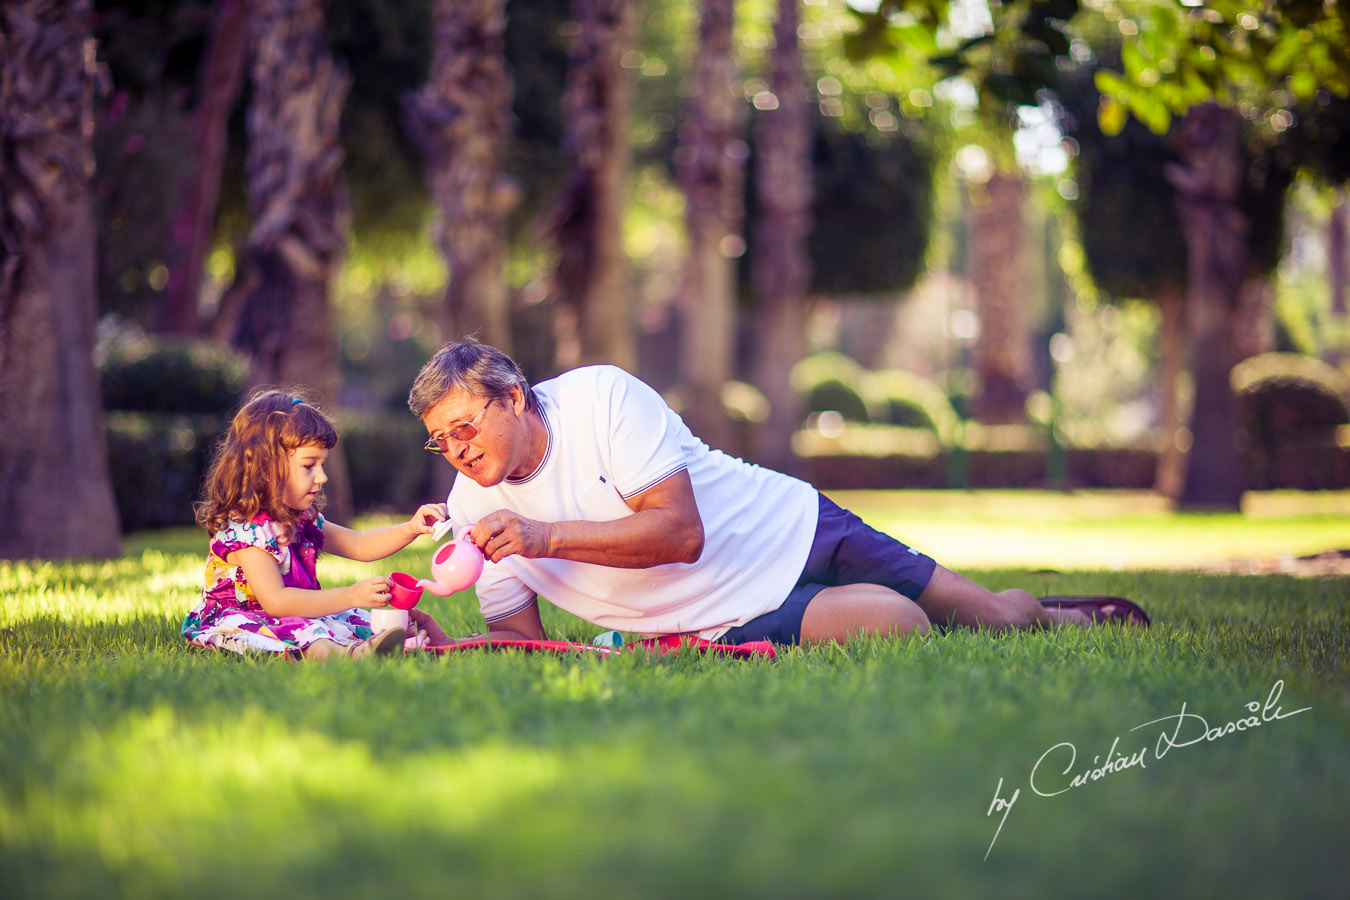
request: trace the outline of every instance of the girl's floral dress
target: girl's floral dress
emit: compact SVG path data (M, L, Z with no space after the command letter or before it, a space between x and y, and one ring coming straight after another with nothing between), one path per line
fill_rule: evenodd
M298 524L298 537L286 543L276 522L263 512L246 521L232 521L212 538L205 573L205 587L201 602L188 613L181 630L185 638L194 646L218 648L240 653L283 653L297 657L314 642L325 638L343 646L363 640L372 634L367 611L356 608L316 618L294 616L276 617L267 614L254 597L241 568L225 561L230 552L255 546L267 552L279 565L285 586L317 590L320 586L316 571L317 556L324 546L323 516L313 510L305 512Z

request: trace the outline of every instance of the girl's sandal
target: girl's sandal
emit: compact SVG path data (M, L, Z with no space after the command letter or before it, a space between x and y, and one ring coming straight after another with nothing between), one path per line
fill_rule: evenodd
M369 638L346 647L346 655L352 658L362 658L373 655L387 655L402 651L407 632L402 628L391 628L374 635Z

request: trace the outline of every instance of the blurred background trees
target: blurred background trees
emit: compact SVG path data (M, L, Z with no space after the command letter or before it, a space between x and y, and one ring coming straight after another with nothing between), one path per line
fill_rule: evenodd
M251 385L301 385L315 392L321 406L336 407L341 384L330 289L346 254L350 208L342 173L343 152L338 130L351 78L329 52L323 0L249 0L250 98L247 110L245 190L251 226L243 249L238 277L229 290L240 298L230 340L248 359ZM330 454L327 464L333 486L326 489L332 516L349 520L353 511L344 447L339 444Z
M432 13L433 55L427 85L406 99L406 123L424 155L428 187L437 209L433 235L447 270L454 273L440 307L442 333L478 334L480 340L511 354L511 327L503 272L507 245L506 220L518 201L518 187L501 169L511 125L512 85L505 53L506 0L435 0Z
M441 342L472 332L511 351L534 380L586 361L623 364L666 393L710 443L831 486L1031 484L1156 487L1187 506L1235 506L1245 487L1350 484L1343 434L1312 429L1296 466L1269 439L1271 399L1293 383L1272 363L1234 389L1234 364L1266 350L1322 359L1324 381L1346 360L1347 11L1340 4L1158 0L707 0L693 5L612 0L227 0L93 2L87 65L94 158L88 307L60 307L97 333L113 473L122 528L186 522L198 467L239 392L260 381L301 382L321 392L343 421L350 509L402 508L445 490L445 466L427 458L403 402L415 371ZM16 124L60 100L15 92L15 18L26 8L47 25L89 7L53 0L6 5L3 222L23 222L25 129ZM34 297L36 255L6 226L4 297ZM4 396L26 377L16 346L18 300L6 299ZM151 502L153 473L169 473L184 501ZM6 502L18 508L20 466L5 445ZM164 378L182 389L182 404L159 399ZM1332 407L1289 401L1323 423ZM57 553L113 553L107 540ZM1241 396L1263 398L1254 418Z

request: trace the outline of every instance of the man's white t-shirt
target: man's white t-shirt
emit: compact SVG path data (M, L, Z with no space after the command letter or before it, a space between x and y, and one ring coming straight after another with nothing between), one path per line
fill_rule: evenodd
M486 488L466 477L457 477L448 498L450 515L460 529L501 508L538 521L609 521L633 514L625 501L685 468L689 473L706 535L700 560L633 570L558 559L530 559L514 555L485 567L475 589L488 624L527 608L538 596L600 627L643 634L694 633L708 640L779 606L799 578L814 538L818 507L817 491L801 480L747 463L703 444L652 388L616 366L591 366L568 372L535 386L549 440L544 459L533 474Z

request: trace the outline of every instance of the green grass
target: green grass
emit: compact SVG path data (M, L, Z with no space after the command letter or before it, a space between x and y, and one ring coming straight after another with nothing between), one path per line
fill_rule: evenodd
M1346 515L1337 498L1266 498L1244 518L1173 516L1139 496L1020 494L879 494L847 498L869 520L950 561L990 586L1126 594L1146 605L1156 623L1145 635L1102 629L1003 636L956 632L921 641L858 641L846 647L784 651L776 661L624 655L609 658L483 653L311 665L190 652L178 637L178 622L201 588L203 537L187 531L134 535L124 558L110 563L0 564L0 897L686 897L690 896L837 897L1334 896L1344 891L1350 823L1350 580L1167 572L1193 559L1185 544L1212 538L1233 557L1350 547ZM1177 721L1132 728L1185 711L1216 726L1250 715L1244 704L1265 701L1278 680L1285 719L1156 756L1157 742ZM1074 744L1079 759L1066 777L1062 746L1037 770L1038 785L1063 787L1118 741L1116 756L1145 752L1146 768L1132 767L1045 798L1028 783L1038 758L1059 744ZM368 566L325 557L319 572L331 584L390 570L425 571L431 547ZM476 606L468 594L424 603L451 632L478 629ZM555 635L584 640L600 629L548 609L545 622ZM1010 541L1009 510L1020 520L1013 539L1043 551L1018 561L999 549ZM1002 813L987 814L996 795L1020 794L990 850Z
M1350 547L1350 493L1267 492L1247 494L1242 513L1175 514L1158 494L1127 491L1089 491L1067 494L1010 491L831 492L831 497L882 530L906 539L953 568L1001 566L1071 569L1163 568L1174 569L1196 568L1236 558L1269 559ZM972 531L982 539L971 540Z

